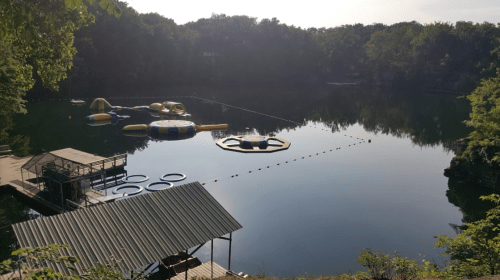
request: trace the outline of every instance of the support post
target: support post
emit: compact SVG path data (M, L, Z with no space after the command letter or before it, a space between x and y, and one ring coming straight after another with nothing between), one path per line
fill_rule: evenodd
M64 213L65 212L64 207L64 197L62 185L63 184L59 183L60 187L61 195L61 201L62 213Z
M228 269L230 272L231 268L231 253L232 237L232 232L230 233L229 242L229 250L228 265Z
M188 249L186 249L186 253L187 255L185 261L185 269L186 267L185 276L185 280L189 279L188 278L188 257L189 259Z
M105 190L105 196L107 196L107 192L106 181L106 175L104 175L103 179L104 178L103 186ZM102 173L104 174L106 173Z
M211 279L213 279L213 244L214 240L212 238L211 243Z

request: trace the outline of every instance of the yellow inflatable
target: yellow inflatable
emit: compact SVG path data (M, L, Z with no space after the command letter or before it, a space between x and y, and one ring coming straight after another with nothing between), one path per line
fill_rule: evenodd
M152 122L149 125L141 124L124 126L123 133L128 136L145 136L149 135L151 138L163 140L178 140L192 138L199 131L227 130L228 126L227 124L213 125L197 125L192 122L179 120L164 120Z
M187 115L186 113L186 109L184 105L180 103L170 101L166 101L161 104L159 103L153 103L149 105L148 109L157 112L161 115L175 115L182 116Z
M94 111L104 112L107 111L124 109L124 107L118 106L112 106L108 101L103 98L97 98L95 99L94 99L90 106L90 109Z

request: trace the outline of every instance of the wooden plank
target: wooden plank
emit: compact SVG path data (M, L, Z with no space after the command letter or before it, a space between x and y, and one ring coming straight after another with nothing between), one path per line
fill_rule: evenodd
M188 273L188 279L192 279L192 277L196 277L200 278L204 277L211 278L211 262L209 261L197 267L188 270L187 275ZM214 279L217 278L221 277L226 276L226 272L228 271L218 264L214 262L213 265L213 275ZM171 278L173 280L184 280L185 278L185 272L182 272Z
M0 145L0 154L7 154L12 152L12 150L11 150L9 145Z

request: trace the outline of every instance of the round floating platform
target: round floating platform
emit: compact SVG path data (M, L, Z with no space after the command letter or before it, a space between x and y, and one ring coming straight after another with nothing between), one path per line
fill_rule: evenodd
M185 174L181 173L168 173L170 174L165 174L159 178L161 179L159 180L170 182L176 182L184 180L187 176ZM181 176L181 178L173 179L167 179L168 176Z
M240 136L233 136L221 139L216 143L218 146L226 150L236 151L240 152L249 153L267 153L279 151L288 149L291 144L290 142L284 139L277 137L272 137L257 135L244 135ZM225 142L236 141L239 143L237 144L229 144ZM269 140L271 140L281 143L279 144L269 143Z
M161 136L166 136L173 139L178 138L184 138L181 136L194 136L196 132L195 124L189 121L175 120L162 120L160 121L156 121L149 124L150 134L153 138L161 138Z
M169 181L165 181L163 182L157 182L151 183L146 186L146 190L150 191L151 192L159 191L164 189L169 188L173 186L173 183ZM156 185L161 185L159 184L168 185L167 187L160 189L156 189L150 187Z
M130 184L132 185L126 185L118 187L112 190L113 194L123 194L117 191L125 188L137 188L137 191L131 192L130 193L126 192L127 195L134 195L142 192L143 191L143 187L139 185L134 185Z
M122 179L123 182L126 183L139 183L144 182L150 179L149 178L149 177L145 175L130 175L123 178ZM133 177L141 177L144 179L136 180L128 180Z

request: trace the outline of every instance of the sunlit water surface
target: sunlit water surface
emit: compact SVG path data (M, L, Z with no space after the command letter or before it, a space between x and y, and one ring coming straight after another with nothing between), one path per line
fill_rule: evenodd
M231 270L282 277L309 275L336 275L363 269L355 260L362 247L389 253L397 250L400 255L415 259L440 259L438 252L434 247L434 235L455 234L449 223L461 224L462 215L457 207L449 203L446 195L448 179L442 175L454 155L439 143L420 146L415 144L410 135L395 136L391 134L366 131L360 123L354 122L337 130L327 126L327 122L294 118L295 125L284 116L286 120L278 120L236 108L207 103L193 98L178 98L193 116L190 120L203 124L227 123L230 128L227 134L243 134L272 133L293 143L288 150L273 153L247 154L223 150L215 144L220 134L202 131L190 139L178 141L161 141L123 136L121 130L124 125L150 122L158 119L143 112L118 111L132 117L115 125L92 127L80 120L90 113L88 107L70 106L68 101L41 102L33 105L33 110L25 117L32 121L19 126L24 130L33 132L30 136L33 147L50 150L71 147L107 156L128 151L128 175L143 174L152 178L147 183L159 181L159 177L167 173L180 172L187 175L187 179L176 184L199 181L244 228L233 233ZM227 268L228 241L218 239L215 243L215 261ZM34 133L39 127L50 119L51 126L62 126L65 131L54 130L46 135ZM161 100L109 100L115 105L133 106ZM210 246L208 244L196 254L203 262L210 260ZM321 101L312 106L311 111L329 104ZM232 131L231 126L238 126L238 131ZM204 112L201 118L196 112Z

